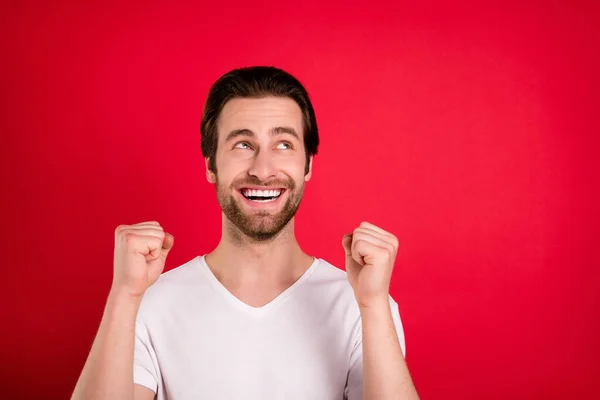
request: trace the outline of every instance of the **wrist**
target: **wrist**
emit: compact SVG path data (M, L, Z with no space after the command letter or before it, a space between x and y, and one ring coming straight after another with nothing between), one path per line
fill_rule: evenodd
M362 300L358 301L359 308L361 312L366 311L373 310L390 309L389 299L389 295L387 293L385 296L381 296L372 298L367 300Z
M143 298L143 294L133 294L125 288L117 285L113 285L110 290L108 300L111 303L115 303L121 305L130 305L139 306Z

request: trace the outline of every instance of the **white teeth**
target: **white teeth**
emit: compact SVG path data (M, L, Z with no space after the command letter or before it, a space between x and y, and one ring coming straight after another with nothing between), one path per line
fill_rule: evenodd
M243 192L244 196L249 197L276 197L280 195L281 194L281 190L244 190Z

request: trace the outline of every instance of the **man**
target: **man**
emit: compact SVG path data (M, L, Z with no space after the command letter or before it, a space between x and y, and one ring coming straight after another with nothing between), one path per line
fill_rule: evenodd
M302 198L305 182L309 180L319 140L314 110L304 87L288 73L272 67L253 67L234 70L221 77L210 90L201 123L202 145L208 181L215 184L222 215L222 238L212 253L198 257L162 275L163 267L175 240L155 221L117 227L115 235L114 279L100 328L73 394L72 399L211 399L313 399L419 399L403 357L404 336L397 305L388 292L398 245L396 237L376 226L365 222L342 238L347 273L302 251L294 236L294 217Z

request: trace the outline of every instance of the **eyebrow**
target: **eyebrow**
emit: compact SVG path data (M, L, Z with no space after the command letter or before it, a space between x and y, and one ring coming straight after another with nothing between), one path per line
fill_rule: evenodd
M269 132L271 136L287 134L292 136L299 140L300 140L299 134L291 127L279 126L275 126L277 127L272 128ZM227 136L225 140L227 142L241 136L252 137L256 137L256 134L252 131L248 129L237 129L230 132Z

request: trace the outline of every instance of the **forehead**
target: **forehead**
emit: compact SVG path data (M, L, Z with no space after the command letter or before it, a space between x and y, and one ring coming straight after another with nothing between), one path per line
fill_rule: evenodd
M296 102L290 98L284 97L266 97L262 98L235 98L227 102L223 108L219 117L218 126L221 138L228 132L238 129L248 129L258 134L267 132L272 128L278 126L286 126L294 128L300 135L303 131L302 126L302 113L300 108Z

